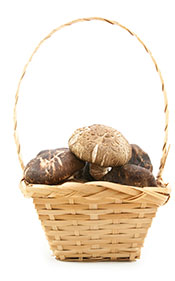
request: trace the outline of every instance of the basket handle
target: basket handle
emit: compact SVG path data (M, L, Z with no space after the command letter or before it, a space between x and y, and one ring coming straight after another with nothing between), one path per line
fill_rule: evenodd
M165 106L164 110L165 116L164 141L162 149L162 156L160 162L159 170L157 176L157 180L161 182L162 180L162 175L164 168L169 149L169 146L167 150L168 132L168 122L169 118L168 103L166 91L164 85L164 81L162 75L154 58L151 52L146 46L143 42L135 33L131 31L126 27L115 21L99 17L91 17L87 18L83 18L77 19L62 25L53 30L45 37L41 40L34 50L28 61L24 67L22 74L19 80L15 98L14 113L14 137L17 149L17 152L19 160L22 170L24 170L24 163L22 159L21 153L21 149L18 136L17 129L17 121L16 112L19 95L20 86L26 72L27 68L33 57L43 43L48 39L56 32L67 26L69 26L75 23L87 21L96 20L103 21L113 25L116 25L120 27L129 32L129 34L135 37L139 41L146 51L150 56L155 66L157 72L159 76L162 87L162 91L164 98L164 102Z

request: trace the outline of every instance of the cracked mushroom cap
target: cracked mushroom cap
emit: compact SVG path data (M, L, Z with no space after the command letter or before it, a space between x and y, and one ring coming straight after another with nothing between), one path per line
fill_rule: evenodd
M76 156L82 160L104 167L111 167L123 165L128 162L131 157L132 153L131 146L122 134L115 129L104 125L95 124L90 126L85 127L75 130L75 131L69 140L68 144L70 149Z
M78 170L82 169L85 163L76 158L76 156L67 148L59 148L61 149L46 150L42 151L33 159L29 162L25 168L24 175L25 180L29 183L38 184L57 184L73 175Z

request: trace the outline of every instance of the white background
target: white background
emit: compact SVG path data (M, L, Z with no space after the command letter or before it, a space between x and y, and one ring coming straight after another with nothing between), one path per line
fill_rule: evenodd
M12 1L0 1L0 78L1 162L1 191L0 202L1 214L0 249L1 280L74 280L116 279L129 280L146 280L150 279L163 280L170 274L170 281L175 278L174 269L175 236L174 217L175 212L174 171L174 150L175 136L174 132L175 120L174 109L175 105L174 94L175 89L174 80L175 47L174 32L175 22L173 1L128 1L77 1L22 1L18 0ZM172 189L172 195L167 205L160 207L146 238L140 261L129 263L66 263L55 260L52 256L43 231L31 200L24 198L18 187L22 172L19 165L13 138L13 112L14 98L18 82L24 66L32 52L41 39L58 26L75 18L98 16L118 21L136 33L144 42L153 54L163 75L168 96L170 116L169 125L169 141L171 148L163 176L165 182L170 182ZM22 153L25 164L42 149L53 148L67 146L67 141L73 130L79 127L96 123L101 123L114 127L123 133L130 143L136 143L149 153L153 163L155 176L158 170L163 142L164 117L163 112L164 107L160 81L150 58L141 45L128 33L120 28L101 22L90 22L77 24L58 32L41 47L30 65L21 86L18 108L18 127Z

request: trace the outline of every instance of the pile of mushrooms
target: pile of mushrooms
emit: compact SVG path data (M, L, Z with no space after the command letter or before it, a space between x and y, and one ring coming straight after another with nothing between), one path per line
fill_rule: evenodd
M150 158L147 153L142 150L138 145L129 143L121 133L115 129L104 125L95 124L87 127L80 128L74 131L68 142L69 148L62 148L42 151L26 165L24 173L24 178L26 182L34 184L44 184L53 185L62 183L69 180L82 182L91 181L107 181L126 185L142 187L147 186L157 186L156 181L152 173L153 167Z

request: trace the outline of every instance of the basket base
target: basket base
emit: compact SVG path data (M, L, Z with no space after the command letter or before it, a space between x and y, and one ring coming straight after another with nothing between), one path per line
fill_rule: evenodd
M140 252L136 255L131 256L115 257L90 257L92 256L87 257L81 256L83 257L69 257L65 258L58 256L54 257L56 258L56 260L68 262L104 262L108 261L109 262L126 262L137 261L135 260L140 259Z

